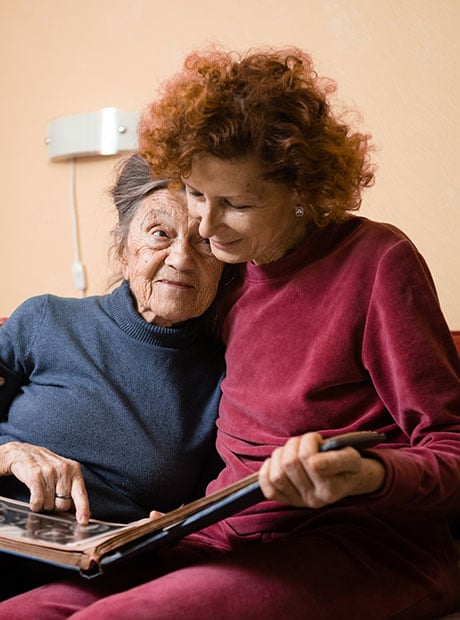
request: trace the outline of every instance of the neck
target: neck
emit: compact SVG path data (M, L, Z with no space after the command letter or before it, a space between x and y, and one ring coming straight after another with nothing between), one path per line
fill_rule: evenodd
M279 249L271 254L267 253L266 257L251 260L251 263L257 266L273 263L294 251L305 243L311 234L312 228L307 225L304 219L299 221L296 231L287 248L283 249Z

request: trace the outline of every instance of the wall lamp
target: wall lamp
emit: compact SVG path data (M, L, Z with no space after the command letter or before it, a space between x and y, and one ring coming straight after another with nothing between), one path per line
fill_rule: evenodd
M84 297L87 287L87 279L84 265L81 260L79 227L78 217L75 164L76 158L106 156L111 156L126 152L137 150L137 130L140 116L138 112L120 110L113 107L106 107L96 112L62 117L49 121L45 141L48 152L48 156L51 161L70 160L71 167L70 194L72 213L73 255L72 274L75 287Z

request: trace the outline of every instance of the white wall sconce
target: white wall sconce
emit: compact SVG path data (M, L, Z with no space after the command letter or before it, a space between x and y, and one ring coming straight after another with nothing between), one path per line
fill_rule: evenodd
M137 150L137 131L140 116L138 112L120 110L113 107L106 107L96 112L62 117L54 119L48 123L46 141L48 156L51 161L70 160L70 197L72 216L73 255L72 274L74 285L79 292L81 296L85 296L87 288L87 280L85 267L81 259L76 180L76 159L86 157L111 156Z
M83 114L60 117L49 122L45 142L47 146L49 158L53 161L78 157L107 156L137 149L137 130L140 116L138 112L120 110L113 107L106 107L96 112Z

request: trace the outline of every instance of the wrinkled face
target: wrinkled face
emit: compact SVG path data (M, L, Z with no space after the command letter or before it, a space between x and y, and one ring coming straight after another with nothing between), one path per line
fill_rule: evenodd
M286 184L270 181L263 178L263 170L256 159L224 160L209 156L202 156L193 163L191 174L184 180L190 212L200 223L199 230L201 235L209 238L213 254L223 262L232 263L252 261L257 264L270 263L280 258L301 244L306 237L306 227L304 221L295 216L296 198L295 191Z
M223 265L212 255L208 241L199 236L198 223L189 216L184 194L163 189L154 192L143 200L132 220L127 239L122 255L124 278L128 280L139 313L146 321L163 327L170 326L200 315L208 308L215 296Z

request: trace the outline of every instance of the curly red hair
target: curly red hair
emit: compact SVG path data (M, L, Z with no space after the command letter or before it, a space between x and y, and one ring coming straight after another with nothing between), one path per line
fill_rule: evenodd
M371 185L374 179L374 167L370 161L370 135L351 131L351 127L333 114L328 98L337 88L332 80L319 77L314 69L311 56L296 47L276 50L269 48L243 54L213 50L203 53L194 52L187 57L182 70L165 83L158 99L148 106L141 120L139 131L140 152L149 162L156 176L187 178L196 157L206 154L225 159L257 158L266 171L266 179L292 184L303 198L313 220L318 225L341 220L348 216L348 211L360 208L362 189Z

